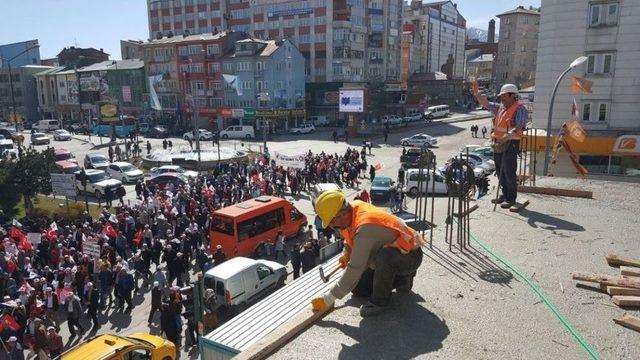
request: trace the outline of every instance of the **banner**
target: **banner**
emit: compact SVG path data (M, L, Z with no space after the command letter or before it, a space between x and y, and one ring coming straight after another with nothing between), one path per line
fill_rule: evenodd
M70 196L72 197L77 195L77 188L75 182L75 174L50 174L51 180L51 184L54 195L63 196Z
M276 165L281 166L292 168L304 169L305 165L305 154L291 156L276 152L274 154L274 158Z
M355 112L359 113L363 112L364 108L364 90L340 90L339 112Z
M27 233L27 239L31 244L36 245L40 243L41 241L41 236L43 236L39 233Z
M155 89L155 84L162 80L163 76L162 74L158 74L160 75L148 76L150 92L151 107L156 110L162 110L162 107L159 100L157 93Z
M93 241L88 240L84 241L82 245L83 249L83 253L88 255L91 256L100 257L100 245Z
M232 88L235 89L236 93L238 96L242 96L243 94L242 90L239 84L239 80L238 76L234 75L227 74L223 74L224 81Z

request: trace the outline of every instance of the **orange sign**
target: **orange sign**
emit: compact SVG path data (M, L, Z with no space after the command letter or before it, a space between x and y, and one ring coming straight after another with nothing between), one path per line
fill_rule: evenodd
M586 137L586 133L583 128L578 121L574 119L566 123L566 127L568 135L578 142L583 143Z
M617 138L612 152L619 153L623 153L640 154L640 135L624 135Z

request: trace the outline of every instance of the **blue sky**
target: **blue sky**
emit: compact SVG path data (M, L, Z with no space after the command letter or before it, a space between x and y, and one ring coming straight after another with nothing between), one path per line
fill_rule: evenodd
M148 26L146 0L3 0L2 9L0 13L0 44L29 40L38 39L41 46L40 50L42 58L54 57L63 47L72 46L103 48L114 59L120 59L119 39L137 39L146 40L148 36ZM458 0L458 9L467 20L467 27L475 27L486 29L489 20L496 15L520 5L527 6L531 5L540 6L540 0Z

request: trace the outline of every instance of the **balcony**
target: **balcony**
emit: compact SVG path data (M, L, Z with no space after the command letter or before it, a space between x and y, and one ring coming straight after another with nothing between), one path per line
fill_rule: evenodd
M193 90L193 95L196 96L205 96L205 90Z

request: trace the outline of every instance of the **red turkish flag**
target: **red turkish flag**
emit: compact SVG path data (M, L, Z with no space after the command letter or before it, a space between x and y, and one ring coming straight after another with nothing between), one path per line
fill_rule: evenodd
M14 227L11 228L10 233L10 237L17 241L21 242L23 239L26 240L26 236L24 233L14 226Z
M139 247L143 236L143 230L141 229L135 234L133 238L133 242Z
M58 231L57 225L54 221L50 226L45 232L45 236L46 236L48 240L53 240L54 237L57 236L57 229Z
M1 318L2 323L8 323L10 327L14 329L16 331L18 331L21 327L15 320L11 315L7 314Z
M112 223L107 222L103 227L102 232L108 236L111 237L115 238L117 235L117 233L111 224Z

